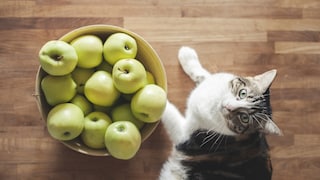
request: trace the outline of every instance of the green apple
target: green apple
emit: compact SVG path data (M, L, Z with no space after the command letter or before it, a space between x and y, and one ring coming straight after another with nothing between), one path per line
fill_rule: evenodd
M92 112L85 117L84 120L84 128L82 133L81 134L81 138L84 144L91 148L96 149L100 149L105 148L105 142L104 144L105 139L105 135L107 128L112 122L109 116L106 114L102 112L94 111L96 112Z
M147 72L146 77L146 84L155 84L155 80L153 74L151 72L147 71L146 74Z
M39 52L39 59L42 69L46 72L51 75L58 76L66 75L72 72L76 66L78 61L78 57L75 49L69 44L63 41L59 40L52 40L43 45Z
M105 61L102 61L100 65L95 68L97 71L100 70L102 70L110 73L111 74L112 73L112 69L113 69L112 65L111 65Z
M104 44L103 50L103 54L105 59L109 64L113 65L119 60L124 59L135 58L137 53L137 44L135 39L129 35L124 33L114 33L108 37Z
M121 121L129 121L133 123L138 129L141 129L143 127L144 123L136 118L135 117L132 112L131 110L130 103L126 103L126 104L119 105L113 108L111 114L112 119L114 122Z
M64 141L71 140L79 136L81 133L83 129L84 125L84 115L81 109L77 106L71 103L63 103L54 107L49 111L47 119L47 126L49 134L55 139Z
M89 68L91 69L82 68L78 67L70 74L72 74L72 78L73 78L77 85L77 92L81 94L84 94L84 86L86 82L92 75L95 71L96 70Z
M146 82L146 71L142 63L135 59L124 59L120 60L114 65L112 73L112 76L115 87L121 92L126 94L130 94L136 92L136 91L144 86Z
M144 122L149 123L155 122L159 120L162 115L163 111L164 112L167 100L166 92L159 86L153 84L151 84L147 85L138 91L133 97L131 101L131 108L133 113L136 118Z
M77 66L79 67L86 68L92 68L97 66L102 62L103 58L103 44L102 40L98 37L94 35L84 35L75 39L70 43L76 51L78 56L78 62Z
M141 135L139 131L136 126L132 123L128 121L117 121L119 122L114 122L108 127L106 132L105 135L105 145L109 153L114 157L118 159L127 160L133 158L138 151L141 145Z
M41 81L41 88L44 93L44 95L48 104L52 106L56 105L56 104L69 102L76 94L76 86L77 86L73 79L72 79L70 73L69 75L61 76L56 76L48 75L44 77Z
M71 103L75 104L76 105L83 111L84 115L86 115L93 111L93 109L92 104L88 101L86 97L80 94L76 94L71 101Z
M112 77L111 74L105 71L97 71L88 79L85 85L84 89L84 93L88 100L94 104L102 106L111 106L117 100L120 95L120 93L116 88L113 83Z

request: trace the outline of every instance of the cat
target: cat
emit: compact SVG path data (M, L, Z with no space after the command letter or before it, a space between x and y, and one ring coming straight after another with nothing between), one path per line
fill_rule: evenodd
M174 105L168 100L167 105L161 120L173 144L173 149L170 156L163 166L160 173L159 180L222 180L226 179L235 180L269 180L272 176L272 167L268 150L268 145L265 136L267 134L273 134L282 135L281 131L272 119L272 111L270 103L270 95L269 88L276 75L276 70L271 70L256 76L250 77L242 77L229 73L209 73L200 63L196 51L189 47L182 47L179 51L179 61L186 74L196 83L196 87L191 93L188 99L185 118Z

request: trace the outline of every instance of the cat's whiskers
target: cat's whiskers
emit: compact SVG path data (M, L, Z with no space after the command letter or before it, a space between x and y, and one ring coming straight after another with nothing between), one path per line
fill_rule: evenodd
M215 146L221 137L222 136L220 133L219 135L216 139L211 145L210 148L210 152L213 148L214 146L215 148ZM218 144L215 149L214 152L217 150L218 146Z
M263 130L264 127L263 126L259 121L255 115L252 115L252 117L258 124Z
M272 119L272 115L270 114L265 114L265 116L266 116L271 120Z
M249 106L254 107L262 108L266 108L264 104L266 101L267 100L263 97L259 96L259 97L252 99L254 100L249 101L249 103L250 101Z
M267 93L265 94L260 95L265 98L270 96L270 93Z
M196 136L198 136L202 134L208 134L208 130L207 132L199 131Z
M220 134L220 135L216 141L218 141L221 138L221 140L220 141L219 144L216 147L215 149L214 152L216 152L220 146L223 140L223 141L225 136L224 135ZM210 150L211 150L211 147ZM215 142L215 143L217 143ZM222 138L221 137L222 137Z
M218 133L215 133L217 132L211 131L210 130L206 133L208 134L210 132L210 134L206 136L203 140L202 144L199 146L202 147L205 145L218 135Z
M268 108L263 106L255 105L255 104L249 107L252 109L263 110L267 110Z
M218 149L220 145L224 138L224 134L223 136L225 129L224 131L223 125L224 127L224 124L220 124L219 129L223 130L222 133L215 133L219 135L216 139L212 144L210 148L210 152L213 148L214 146L215 148L214 152L216 152ZM220 143L219 141L220 139Z
M266 122L269 121L271 121L271 117L268 117L270 116L264 113L255 113L256 116L260 119Z
M205 146L206 145L211 142L212 142L211 147L210 145L209 151L210 151L215 147L216 147L214 151L214 152L218 149L224 138L223 131L222 134L220 133L218 133L213 130L208 130L206 133L207 135L203 140L200 146L201 147ZM224 124L220 124L218 128L218 129L222 129L224 130L223 128ZM202 134L206 132L201 132L201 134ZM198 134L200 134L199 132Z

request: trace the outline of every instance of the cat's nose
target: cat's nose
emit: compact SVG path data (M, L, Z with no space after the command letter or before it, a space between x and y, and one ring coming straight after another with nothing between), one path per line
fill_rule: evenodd
M222 108L223 108L228 112L230 113L231 112L235 111L239 106L237 103L236 105L237 101L233 101L227 100L223 102L222 103Z
M229 106L227 106L226 109L230 112L234 111L233 110L233 108Z
M232 112L234 109L231 105L227 104L222 107L225 108L228 112Z

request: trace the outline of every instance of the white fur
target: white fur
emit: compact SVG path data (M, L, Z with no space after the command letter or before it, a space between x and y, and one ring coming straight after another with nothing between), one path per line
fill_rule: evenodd
M237 135L226 126L225 115L231 110L247 106L246 102L237 100L234 95L230 91L230 81L236 77L235 75L228 73L219 73L211 74L201 66L197 54L193 49L186 47L182 47L179 52L179 61L186 74L198 85L191 93L188 99L186 112L184 117L175 106L168 101L165 111L162 117L162 122L166 130L174 145L174 146L187 140L194 131L200 129L209 129L221 134L228 135ZM185 170L180 164L180 160L183 159L183 155L173 149L172 154L164 165L159 178L161 180L181 180L185 179ZM264 75L270 80L269 85L275 76L276 71L270 71L265 73L261 76L256 76L255 79L263 78ZM276 127L274 123L267 126L273 131L279 130L275 128L272 129L273 125Z
M186 74L188 74L191 79L196 83L198 84L202 82L205 79L210 76L210 73L206 70L204 69L200 63L196 52L194 49L187 47L183 47L181 48L180 48L178 56L179 57L179 61L182 67Z
M162 117L162 122L165 128L174 145L178 144L188 139L191 133L198 129L210 129L223 134L230 135L234 135L234 133L227 128L223 115L224 103L222 103L224 99L229 99L224 96L232 96L228 89L228 82L234 78L234 75L226 73L211 74L201 66L196 53L193 49L186 47L182 47L179 52L179 61L183 69L198 86L192 92L188 100L185 118L175 106L168 101L165 111ZM159 179L162 180L180 180L185 179L185 170L180 164L180 158L184 157L176 151L174 149L170 157L163 167ZM219 89L215 87L219 85ZM215 122L211 120L215 118ZM199 122L192 122L194 121L201 121Z
M189 134L185 132L185 126L188 124L185 119L176 107L168 101L166 107L165 111L162 116L162 122L169 136L174 143L180 142L186 138L187 138Z
M179 52L179 62L184 70L195 82L200 84L192 91L188 100L185 118L174 105L169 102L168 101L166 109L162 117L162 121L173 143L176 144L185 140L197 129L211 129L222 134L229 135L234 135L234 133L228 129L222 113L226 103L222 100L233 97L229 90L229 83L227 83L236 77L234 75L227 73L221 73L211 74L201 66L196 53L194 50L188 47L182 47ZM212 121L213 118L217 121ZM199 122L194 122L192 121L201 121ZM220 88L216 88L217 85Z
M192 91L187 103L186 117L186 121L191 122L187 124L191 127L186 128L190 134L198 129L209 129L222 134L229 135L236 135L228 129L226 124L225 117L223 117L224 108L224 100L233 98L233 96L229 90L229 86L228 82L234 78L234 75L225 73L217 73L206 78L196 89ZM201 121L196 123L192 123L192 121ZM220 88L216 88L217 85Z
M159 180L181 180L186 179L186 175L185 171L186 171L180 163L180 160L183 159L183 155L182 155L173 149L171 156L169 158L165 164L164 164L160 174Z

